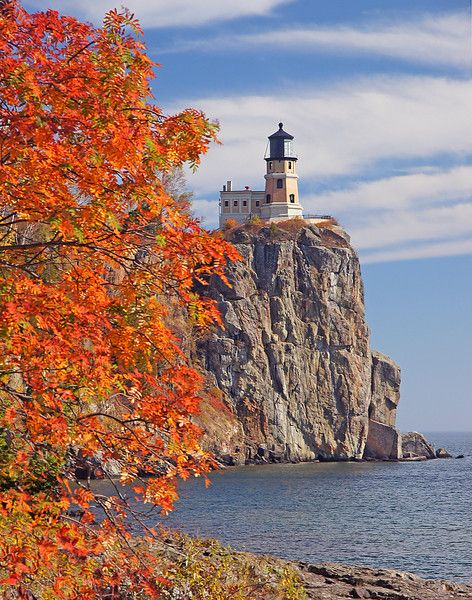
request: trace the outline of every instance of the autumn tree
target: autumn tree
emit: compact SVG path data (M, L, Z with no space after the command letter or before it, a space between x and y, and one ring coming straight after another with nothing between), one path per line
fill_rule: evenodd
M188 163L194 167L215 137L215 126L195 109L166 117L153 100L150 84L155 66L146 54L138 22L127 12L109 11L100 29L52 11L29 14L17 0L0 0L0 592L27 598L95 598L135 591L153 596L165 583L158 580L152 557L137 554L127 529L128 501L118 486L114 497L100 497L83 481L75 480L77 460L99 459L106 476L110 464L139 500L170 510L176 499L176 478L207 472L212 462L199 445L200 432L191 420L199 406L202 378L187 362L169 323L169 309L178 305L191 325L205 328L219 319L214 304L194 292L196 281L204 284L211 273L222 274L226 259L236 257L233 249L218 237L205 232L183 206L166 194L159 175Z

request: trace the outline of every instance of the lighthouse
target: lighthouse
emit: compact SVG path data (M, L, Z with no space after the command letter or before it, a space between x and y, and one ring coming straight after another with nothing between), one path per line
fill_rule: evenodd
M275 222L303 216L303 209L299 202L297 166L298 158L294 151L293 144L294 136L284 131L283 123L279 123L279 129L269 137L268 150L265 157L266 166L265 183L265 191L251 190L248 185L242 190L233 190L232 181L227 181L220 193L220 227L224 226L227 221L235 221L242 224L255 217L266 221Z
M279 130L269 136L269 143L268 154L265 158L266 163L265 188L265 194L264 203L261 208L261 218L270 221L274 221L298 217L302 217L303 210L299 202L298 183L298 177L296 169L298 159L293 148L293 136L283 130L283 123L279 123Z

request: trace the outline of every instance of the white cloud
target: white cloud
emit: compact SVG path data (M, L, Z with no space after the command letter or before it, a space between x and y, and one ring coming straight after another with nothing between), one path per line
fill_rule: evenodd
M472 80L413 76L389 76L353 81L325 89L310 87L295 89L288 85L286 90L273 90L266 96L251 96L187 99L178 106L196 106L203 109L208 115L220 119L222 146L214 147L204 159L201 169L191 181L199 195L215 193L227 179L234 179L237 187L249 185L259 189L263 184L264 163L263 158L268 135L276 129L278 120L284 121L286 130L294 134L299 157L299 172L302 180L316 187L316 182L330 177L359 175L381 164L384 171L396 161L427 162L436 157L447 156L460 162L472 153Z
M196 26L208 23L234 19L246 16L261 15L267 14L278 6L294 0L240 0L233 2L222 0L170 0L124 0L120 2L113 0L30 0L27 4L36 10L43 10L47 8L52 8L98 23L102 21L104 14L109 10L124 5L130 9L140 21L144 28L153 28L179 26Z
M363 262L376 262L469 253L472 249L472 166L458 166L448 169L418 169L417 173L354 184L348 188L306 198L305 205L310 211L333 213L349 231L353 244L360 252Z
M372 181L357 183L345 189L331 191L321 194L313 195L305 199L305 203L310 210L324 211L331 210L338 212L352 210L355 206L356 211L368 209L364 212L375 210L390 210L394 208L398 210L413 209L417 210L421 207L438 203L451 202L472 196L472 166L462 165L447 169L432 169L427 167L406 175L390 177Z
M299 170L304 187L316 190L318 179L339 188L339 175L351 180L341 189L306 193L302 200L305 212L334 214L348 229L365 262L432 256L438 253L462 253L468 251L469 242L462 239L472 236L472 166L463 164L472 153L471 82L444 78L399 77L373 79L324 90L307 90L285 97L278 96L210 99L187 103L203 107L209 114L221 116L223 146L213 148L191 185L208 199L196 205L196 213L204 215L207 226L217 226L218 203L207 198L216 196L225 180L233 178L236 189L248 185L260 190L263 185L264 164L263 159L266 137L275 128L277 119L287 117L286 129L295 134L300 157ZM410 166L446 156L453 166L447 168ZM394 176L396 161L410 161L408 174ZM377 170L388 174L375 181L355 181L367 173L371 176ZM273 115L271 126L267 114Z
M449 66L463 68L470 65L470 27L466 12L423 17L411 22L386 23L375 21L367 22L356 27L339 25L328 27L313 26L309 27L296 27L249 34L240 34L203 40L183 41L169 51L182 51L199 50L215 52L224 50L253 51L255 47L299 51L305 54L311 52L325 52L345 54L364 53L389 57L423 64Z
M427 240L440 240L444 238L461 238L468 235L472 236L472 202L421 210L399 211L393 210L381 215L373 213L363 226L348 228L356 246L362 250L368 250Z
M346 188L319 195L314 194L302 199L306 213L331 214L337 217L351 236L353 245L358 249L364 263L453 255L472 252L472 166L458 166L445 170L424 168L408 175L381 179L352 185ZM216 227L218 218L218 201L200 199L194 202L194 212L203 218L204 224L209 227Z
M469 252L472 233L472 167L466 161L472 154L472 82L460 79L409 76L393 77L378 77L350 82L324 89L310 88L294 90L287 94L273 92L269 95L225 98L206 98L182 103L201 107L211 116L220 118L223 145L211 149L198 174L190 178L190 184L202 199L195 204L196 214L204 215L207 226L216 226L218 217L217 192L228 179L233 179L236 190L248 184L255 189L263 189L264 162L263 157L268 134L275 130L279 119L286 122L285 129L294 134L299 156L299 175L305 193L301 200L306 213L333 214L346 226L365 263ZM418 166L424 163L443 162L446 157L450 167ZM400 176L395 172L398 165L407 165L409 172ZM321 179L325 191L316 193ZM383 174L373 181L374 173ZM339 190L341 178L345 185Z
M403 260L421 259L472 254L472 239L464 239L466 240L448 241L419 245L413 248L409 247L392 250L385 250L365 255L361 254L363 264L398 261Z

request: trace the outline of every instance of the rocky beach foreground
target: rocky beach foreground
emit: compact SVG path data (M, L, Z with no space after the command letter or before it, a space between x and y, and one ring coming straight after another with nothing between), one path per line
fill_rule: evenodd
M472 600L472 585L443 580L427 580L410 573L388 569L377 569L358 566L329 563L317 564L284 560L269 556L234 551L219 544L216 540L195 538L169 531L160 538L151 550L161 558L165 575L170 585L163 597L174 598L214 598L240 600L247 598L254 600L344 600L358 598L384 600Z
M314 600L336 600L358 598L392 600L429 600L472 599L472 585L459 584L454 582L441 580L426 580L409 573L386 569L376 569L327 563L315 565L304 563L296 563L301 575L302 584L305 589L307 597Z

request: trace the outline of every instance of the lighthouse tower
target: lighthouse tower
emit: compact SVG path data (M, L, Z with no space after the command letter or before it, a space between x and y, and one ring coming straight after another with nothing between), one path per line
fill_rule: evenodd
M265 178L266 182L264 199L261 205L261 219L272 221L284 220L297 217L302 217L303 209L299 202L298 183L298 176L296 172L297 157L293 150L293 136L283 130L283 123L279 123L279 130L269 137L269 149L265 158L267 167Z
M269 149L266 158L265 190L252 190L247 185L244 190L233 190L232 181L227 181L220 193L220 207L219 222L221 228L229 221L235 221L242 224L254 217L258 217L265 221L280 221L302 216L303 211L299 202L298 185L298 176L296 172L297 157L293 150L293 136L283 131L283 124L279 122L279 130L269 137Z

